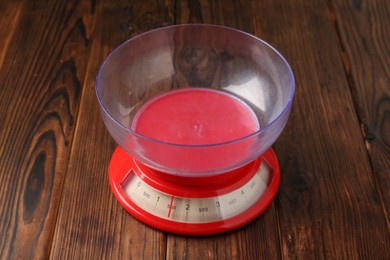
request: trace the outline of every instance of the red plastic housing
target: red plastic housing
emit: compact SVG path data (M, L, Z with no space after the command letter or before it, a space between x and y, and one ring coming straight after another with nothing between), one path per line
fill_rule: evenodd
M273 200L277 192L280 181L280 172L277 158L272 148L268 149L261 157L247 165L233 171L226 173L209 177L188 178L159 172L138 163L128 154L122 148L118 147L113 154L109 169L109 179L112 190L114 194L123 207L132 215L139 220L151 226L161 230L173 233L191 235L205 235L225 232L237 228L246 224L251 221L265 211ZM125 192L122 186L125 179L129 177L129 174L137 174L144 182L160 191L176 196L194 198L202 198L215 196L223 194L233 190L245 184L257 171L263 159L271 166L272 170L266 191L254 205L244 212L230 218L225 219L221 221L204 223L188 223L178 222L160 218L142 209L133 202Z

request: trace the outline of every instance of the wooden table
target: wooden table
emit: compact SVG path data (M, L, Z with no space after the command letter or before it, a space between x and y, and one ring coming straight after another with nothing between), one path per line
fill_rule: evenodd
M389 230L390 192L390 2L386 0L296 0L292 1L276 0L247 1L227 0L74 1L53 1L0 0L0 259L9 259L280 259L390 259L390 234ZM130 37L153 28L180 23L209 23L226 25L254 34L277 48L291 64L296 78L296 92L291 115L286 128L274 146L279 159L282 173L281 184L276 198L267 211L248 225L228 233L204 237L191 237L168 234L149 227L137 221L122 208L111 193L108 183L107 172L110 157L116 146L102 123L95 94L95 78L100 65L111 50Z

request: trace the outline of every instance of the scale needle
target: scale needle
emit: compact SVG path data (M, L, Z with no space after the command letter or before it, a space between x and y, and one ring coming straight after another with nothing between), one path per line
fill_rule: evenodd
M174 196L172 196L171 199L169 206L168 215L168 219L170 217L171 211L173 207L173 204Z

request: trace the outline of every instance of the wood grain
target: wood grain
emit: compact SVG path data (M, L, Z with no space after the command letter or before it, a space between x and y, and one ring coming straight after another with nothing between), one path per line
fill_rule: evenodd
M18 0L16 1L10 1L0 2L0 24L2 25L0 29L0 68L8 49L9 44L14 32L20 17L21 10L23 6L24 0Z
M371 1L344 1L331 1L335 18L335 25L340 36L341 50L345 58L344 65L353 97L363 135L375 176L381 192L381 197L387 217L389 231L390 229L389 219L390 213L390 94L390 44L390 2L385 0Z
M337 42L337 37L330 20L326 2L322 1L298 1L268 1L256 2L251 10L257 10L253 21L257 31L263 32L265 38L284 54L292 66L296 79L296 94L290 119L284 132L275 144L275 149L281 164L282 180L276 203L279 220L283 258L314 259L355 259L362 258L381 259L389 257L389 237L386 231L386 223L368 158L362 138L347 80L344 72Z
M89 37L91 13L90 6L76 1L69 1L60 3L41 1L26 1L21 10L14 10L18 20L8 25L15 24L12 37L5 40L4 46L7 50L0 73L1 88L0 97L0 144L0 181L1 185L0 194L1 215L0 222L0 258L11 259L32 259L47 258L50 250L51 240L55 224L61 189L61 182L66 170L69 147L71 142L74 123L77 112L82 82L84 78L89 47Z
M121 43L130 37L149 29L166 25L172 22L170 2L157 1L127 1L99 2L96 6L96 25L93 33L94 37L88 67L88 72L83 89L79 115L77 120L73 146L71 151L67 173L64 184L57 225L55 231L51 255L51 259L154 259L163 258L166 253L166 236L162 232L148 227L136 220L122 208L110 190L107 175L107 171L110 158L116 145L104 127L95 93L95 78L99 67L109 53Z
M273 203L267 211L251 223L239 229L223 234L204 237L191 237L172 235L168 235L167 259L275 259L280 258L280 248L278 235L277 218L274 205ZM176 23L210 23L230 26L236 28L253 33L251 6L244 1L224 1L177 1L176 6L177 10ZM236 12L240 9L240 13Z
M252 11L249 2L244 0L232 1L233 0L222 1L189 0L191 1L176 1L176 23L209 23L222 25L240 29L249 32L253 32L252 19Z
M255 220L248 224L236 230L221 234L202 237L195 237L174 235L170 234L168 237L167 250L167 259L280 259L279 241L275 232L277 225L276 218L272 218L276 213L273 205L270 208Z

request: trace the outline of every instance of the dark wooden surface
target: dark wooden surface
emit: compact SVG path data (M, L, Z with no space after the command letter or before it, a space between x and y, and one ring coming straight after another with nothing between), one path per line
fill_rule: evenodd
M0 0L0 259L291 259L390 259L390 29L390 2L386 0L292 0L261 0L257 1L217 0L80 1ZM110 51L126 39L150 29L178 23L209 23L225 25L243 30L264 39L279 50L291 64L296 78L296 94L289 122L274 147L280 161L282 177L278 195L267 211L248 225L228 233L205 237L191 237L168 234L149 227L137 221L122 208L111 193L107 177L107 169L111 155L116 145L106 130L100 116L94 88L98 68Z

